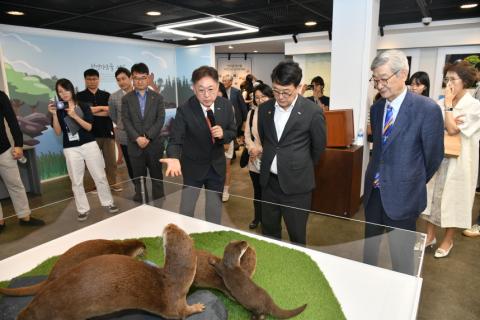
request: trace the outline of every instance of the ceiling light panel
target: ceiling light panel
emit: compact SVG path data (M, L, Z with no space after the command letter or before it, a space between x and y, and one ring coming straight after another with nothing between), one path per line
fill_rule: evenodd
M156 29L163 32L167 32L187 37L206 38L210 38L242 34L258 32L259 31L257 27L252 26L228 19L217 17L208 17L210 18L205 18L186 21L164 25L159 25Z

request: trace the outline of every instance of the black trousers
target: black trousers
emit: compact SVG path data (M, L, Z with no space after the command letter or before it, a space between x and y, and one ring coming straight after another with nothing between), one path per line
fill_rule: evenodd
M123 157L125 161L130 179L134 179L132 178L134 177L132 168L130 158L128 153L128 149L127 145L124 145L120 144L123 155Z
M182 195L180 207L180 213L192 217L194 216L195 208L201 188L205 186L206 192L205 215L206 221L221 224L222 203L221 199L224 186L225 178L217 173L212 166L211 166L206 176L202 179L198 180L184 175L183 182L184 186L182 190Z
M159 161L163 154L163 151L155 150L151 145L137 155L132 155L132 152L129 152L129 155L135 187L135 198L141 197L141 190L140 179L134 179L143 176L147 177L147 168L151 179L153 200L159 199L164 197L163 175L162 170L162 165Z
M254 199L253 203L254 207L254 221L258 222L262 222L262 202L261 204L262 196L262 189L260 183L260 174L255 172L249 171L250 177L253 185L254 193Z
M375 188L373 190L365 210L365 216L366 222L374 223L376 224L365 224L364 258L364 262L371 265L377 265L378 261L379 247L383 232L388 232L389 247L393 270L411 275L414 273L414 246L416 239L416 234L404 230L416 231L416 217L409 218L404 220L393 220L387 216L382 204L381 195L379 189Z
M311 202L312 192L290 195L288 195L283 192L280 186L277 175L271 174L267 186L262 191L262 198L264 202L262 204L262 231L264 235L276 238L281 240L281 219L283 218L291 241L297 244L306 245L306 228Z

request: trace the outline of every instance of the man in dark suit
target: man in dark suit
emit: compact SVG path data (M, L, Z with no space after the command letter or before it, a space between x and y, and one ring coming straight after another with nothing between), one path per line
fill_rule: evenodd
M134 90L126 94L122 99L122 118L127 135L128 141L128 153L132 167L133 176L135 180L135 192L134 201L142 201L140 180L139 177L143 176L147 176L147 168L152 179L152 193L153 199L164 198L162 166L158 160L163 157L164 145L164 140L160 134L165 120L165 113L163 97L155 91L148 89L148 84L149 68L143 63L133 64L131 68Z
M379 54L371 63L372 76L371 80L382 97L371 108L370 115L373 138L373 152L365 175L364 196L365 217L367 222L376 224L366 224L365 235L364 262L377 265L380 236L385 230L389 233L390 253L394 270L409 274L413 274L413 249L416 238L414 233L382 227L384 226L415 231L417 217L426 207L426 185L438 168L444 156L444 125L440 107L431 99L409 92L405 84L409 70L407 59L403 52L396 50L389 50Z
M281 239L281 218L283 216L291 242L306 244L306 226L311 203L312 190L315 186L314 164L319 160L321 153L325 150L326 137L325 121L323 111L314 103L298 94L298 89L302 76L302 71L296 62L282 62L276 66L271 75L273 86L274 99L268 101L259 108L258 119L258 129L263 149L260 177L260 181L262 188L262 200L266 201L262 208L262 226L264 235Z
M243 98L240 90L232 86L233 82L233 75L227 74L222 77L222 83L224 84L227 94L228 98L233 105L235 112L235 118L237 126L237 136L243 136L243 131L242 129L247 117L248 108Z
M194 215L195 206L199 195L200 187L212 191L206 192L206 203L205 214L207 221L220 223L222 206L221 199L224 184L226 169L226 162L224 152L224 145L229 143L236 137L236 127L232 105L227 99L217 96L219 86L217 69L207 66L203 66L193 71L192 79L194 95L181 106L177 110L167 148L167 158L160 161L167 164L166 176L176 176L183 175L183 182L184 186L180 208L180 213L190 216Z

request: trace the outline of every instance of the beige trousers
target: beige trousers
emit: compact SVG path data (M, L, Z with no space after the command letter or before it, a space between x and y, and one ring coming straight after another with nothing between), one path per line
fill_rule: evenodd
M13 158L12 153L12 147L0 155L0 176L4 183L7 189L13 204L16 214L18 218L22 218L28 216L31 212L29 205L28 200L24 186L20 176L20 173L18 168L17 161ZM3 212L0 204L0 219L4 218L3 217Z
M96 141L102 153L105 163L105 169L109 185L114 185L116 182L116 173L117 169L115 145L115 140L112 138L96 138Z

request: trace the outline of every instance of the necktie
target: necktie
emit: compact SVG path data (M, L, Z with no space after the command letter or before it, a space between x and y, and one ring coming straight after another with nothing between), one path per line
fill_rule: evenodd
M385 145L386 141L387 141L388 137L393 129L393 109L391 105L387 105L387 109L385 117L383 129L382 134L382 146ZM380 185L380 174L381 173L377 172L374 177L373 186L374 188L378 188Z
M207 111L207 116L205 117L206 119L207 125L209 129L211 135L211 131L210 130L212 127L212 123L210 122L210 118L213 118L213 112L210 107L206 107ZM211 138L212 143L213 145L215 141L213 136L211 136Z

